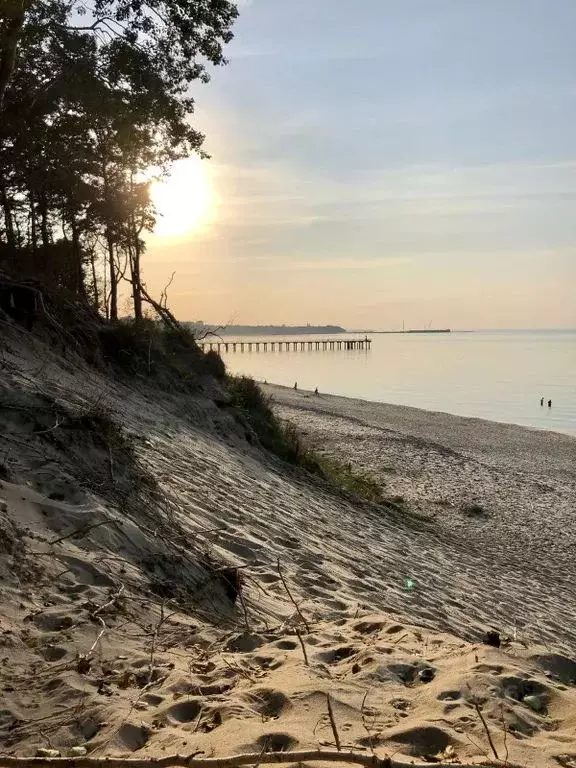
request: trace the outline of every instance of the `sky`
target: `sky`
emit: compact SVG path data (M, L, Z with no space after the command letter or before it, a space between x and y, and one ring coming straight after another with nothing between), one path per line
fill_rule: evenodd
M335 323L355 329L413 327L492 328L576 327L576 1L564 0L242 0L233 43L227 49L228 66L213 71L211 83L193 87L197 107L194 125L205 134L210 160L184 165L166 186L165 224L172 218L190 227L179 235L166 226L148 240L146 283L157 293L175 271L168 302L179 319L219 323Z

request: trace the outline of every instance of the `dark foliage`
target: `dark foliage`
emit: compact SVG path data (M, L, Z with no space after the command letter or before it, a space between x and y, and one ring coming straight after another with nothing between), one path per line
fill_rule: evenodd
M195 391L203 376L223 377L225 372L224 364L219 356L201 351L194 340L193 334L184 328L170 328L156 321L146 319L141 321L126 320L101 326L99 337L105 360L125 373L141 378L169 391Z
M204 364L206 371L219 380L223 380L226 375L226 367L220 355L214 350L208 350L204 356Z
M274 414L271 405L271 398L267 397L252 378L244 376L236 377L227 378L227 387L232 399L232 404L240 410L257 436L262 446L282 459L324 479L331 484L371 502L384 503L381 484L369 477L358 473L334 459L326 457L305 447L294 425L280 420Z
M108 319L115 321L119 314L119 283L128 281L136 319L142 319L147 294L142 279L142 257L146 246L141 234L154 228L155 214L146 177L151 167L165 171L174 161L200 150L204 137L190 125L194 105L189 86L196 80L207 81L207 66L224 64L223 47L231 38L231 27L237 15L236 3L225 0L94 0L80 3L63 0L1 0L0 5L0 267L17 277L32 277L51 287L64 289L87 300Z

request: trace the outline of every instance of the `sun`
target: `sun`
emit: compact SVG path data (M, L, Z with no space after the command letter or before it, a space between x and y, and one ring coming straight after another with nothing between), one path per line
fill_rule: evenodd
M193 156L176 162L166 178L153 181L151 187L151 198L156 208L157 220L154 230L155 235L166 237L177 237L200 230L209 218L214 206L214 195L209 180L205 162L196 156Z

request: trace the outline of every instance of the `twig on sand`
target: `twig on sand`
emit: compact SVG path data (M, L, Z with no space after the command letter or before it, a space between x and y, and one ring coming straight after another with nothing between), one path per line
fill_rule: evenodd
M309 667L310 666L304 642L302 636L300 632L297 628L295 628L296 634L300 643L304 657L305 665Z
M163 599L160 604L160 617L154 628L152 635L149 659L149 663L147 685L149 685L153 682L153 676L155 667L154 660L156 648L160 631L164 623L167 621L178 612L174 611L166 615L164 612L164 608L167 601Z
M472 699L472 703L480 719L486 733L489 744L492 752L497 761L500 759L497 752L492 739L488 726L484 717L482 713L481 708L478 702L474 699Z
M327 692L326 696L327 700L327 706L329 719L337 750L340 752L341 748L340 740L335 721L334 716L333 710L331 702L330 696Z
M136 698L131 701L128 711L119 724L98 749L105 749L125 723L128 721L132 713L143 696L154 685L154 681L146 684L140 689ZM91 758L94 764L82 766L76 766L74 763L74 758L66 758L66 764L65 768L98 768L99 764L108 766L108 762L111 758L103 757L101 758ZM130 766L123 767L126 768L144 768L144 766ZM3 768L2 763L2 758L0 755L0 766ZM18 768L29 768L26 766L21 766ZM114 768L123 768L119 765ZM147 762L143 760L142 763Z
M90 531L99 527L106 525L117 525L117 522L114 520L105 520L88 526L84 526L80 527L65 535L53 540L48 542L50 545L54 545L66 540L67 539L86 535Z
M506 723L505 716L504 706L502 703L500 708L501 714L502 725L504 736L504 745L505 753L504 764L508 766L509 752L507 742L507 735L508 731Z
M197 732L201 722L203 714L204 714L204 710L205 709L201 708L198 714L198 716L196 720L194 728L192 729L192 733L196 733Z
M103 619L99 615L97 618L102 627L91 647L86 654L80 655L77 659L77 671L81 673L85 673L89 671L92 657L103 636L107 629L107 627Z
M255 768L259 768L259 767L262 762L261 757L265 754L267 750L268 743L266 740L265 742L260 753L257 763L252 767Z
M318 761L355 764L370 768L428 768L429 763L416 763L412 760L400 760L393 757L377 757L376 755L356 752L341 752L333 750L310 750L308 751L293 751L249 753L218 757L196 757L196 753L189 755L170 755L157 758L150 756L139 758L101 757L66 757L52 758L10 757L0 756L0 768L34 768L38 767L89 768L170 768L177 765L183 768L238 768L242 766L259 764L292 763ZM459 763L457 768L478 768L482 764L474 763ZM435 764L436 768L454 768L454 763L440 762ZM501 768L501 763L483 763L483 768ZM516 764L508 764L506 768L522 768Z
M247 632L250 633L251 631L250 623L249 622L247 608L242 590L242 586L240 583L240 588L237 593L243 611L245 627Z
M154 628L151 642L149 663L147 683L149 685L152 681L154 670L154 659L156 644L161 626L164 622L164 601L162 601L160 605L160 617Z
M368 739L370 751L374 756L374 739L372 731L368 726L366 719L366 715L365 706L369 691L367 690L364 695L361 705L360 713L362 721L363 726L366 731L368 735Z
M98 616L98 620L101 624L102 628L88 652L87 656L91 656L93 654L102 638L107 628L105 623L103 619Z
M53 431L61 426L61 422L57 414L56 419L56 420L54 425L48 428L41 430L33 431L32 433L34 436L46 434Z
M125 588L124 584L120 584L116 591L107 602L100 606L90 613L90 617L93 619L98 617L99 614L115 603L122 594Z
M300 609L299 605L294 598L289 588L281 569L280 560L278 558L277 565L277 569L281 580L287 593L289 598L295 607L298 615L306 628L306 630L309 634L311 632L310 627L306 619L302 613Z
M237 674L240 674L253 683L257 682L253 675L252 675L238 665L233 665L229 662L227 660L223 655L221 658L224 663L225 663L227 667Z

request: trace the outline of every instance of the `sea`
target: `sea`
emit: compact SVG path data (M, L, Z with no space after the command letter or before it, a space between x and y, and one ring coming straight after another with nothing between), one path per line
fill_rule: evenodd
M432 333L367 334L372 341L370 350L326 350L284 351L220 352L231 373L248 375L260 381L290 386L297 382L298 388L369 400L410 406L464 416L480 418L576 435L576 330L454 331L450 333ZM322 337L312 336L287 337L224 337L224 341L289 340L297 338L313 341ZM333 334L327 338L344 340L364 337L364 333Z

